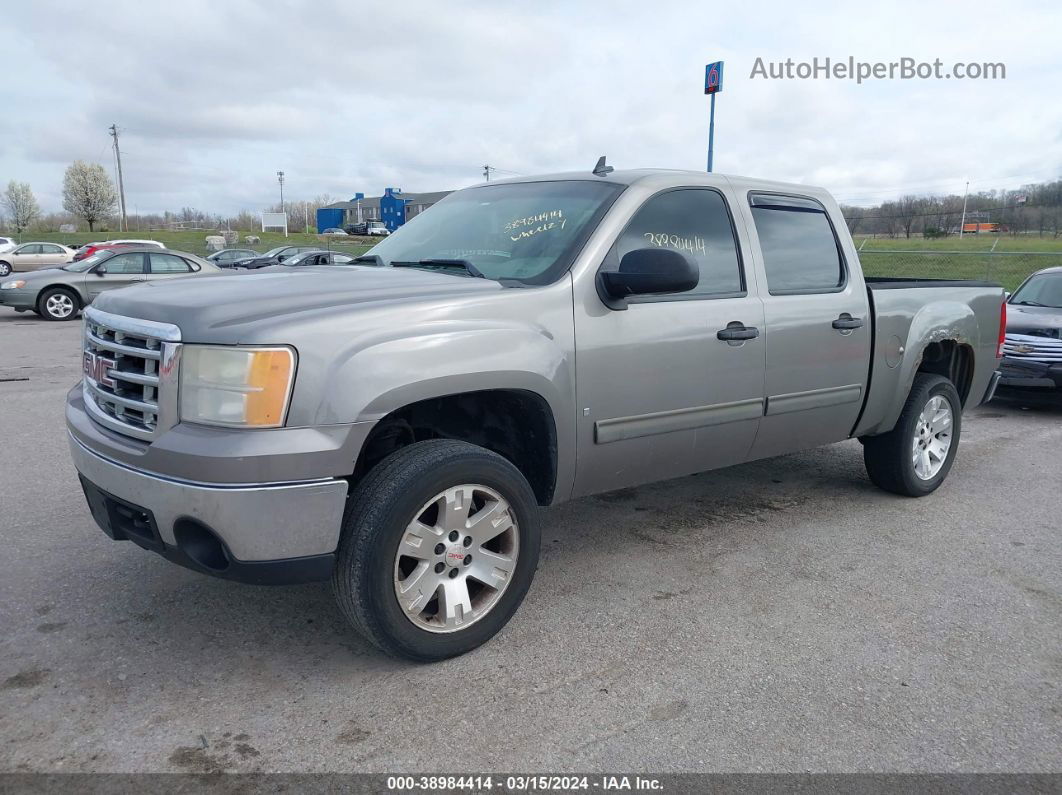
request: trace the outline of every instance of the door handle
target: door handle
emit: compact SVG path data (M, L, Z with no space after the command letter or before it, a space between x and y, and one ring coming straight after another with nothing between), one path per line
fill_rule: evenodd
M717 331L717 339L724 341L742 341L754 339L759 336L759 329L755 327L748 327L739 322L732 322L724 329Z
M840 330L852 330L860 328L865 324L862 318L853 318L849 313L842 313L837 319L832 322L832 328Z

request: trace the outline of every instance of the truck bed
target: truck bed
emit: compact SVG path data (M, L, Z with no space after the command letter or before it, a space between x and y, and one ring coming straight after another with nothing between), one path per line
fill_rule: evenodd
M972 407L980 403L997 366L996 353L998 342L1000 308L1004 295L1002 285L991 281L877 277L866 277L867 291L874 323L871 361L864 407L853 431L854 436L872 435L887 432L894 426L923 357L925 346L937 340L951 339L970 348L973 354L972 375L965 389L960 385L965 407Z

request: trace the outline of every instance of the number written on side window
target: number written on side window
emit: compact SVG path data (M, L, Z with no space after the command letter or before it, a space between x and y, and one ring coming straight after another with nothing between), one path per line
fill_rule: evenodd
M823 207L815 201L803 198L754 195L751 199L753 217L763 256L769 290L771 294L802 292L827 292L839 290L845 282L845 272L836 237Z
M617 270L623 256L631 250L646 248L665 248L682 253L696 265L699 271L699 282L693 290L673 296L679 298L741 294L744 290L741 265L731 219L722 196L714 190L689 188L668 191L651 198L641 207L615 244L605 262L605 270Z

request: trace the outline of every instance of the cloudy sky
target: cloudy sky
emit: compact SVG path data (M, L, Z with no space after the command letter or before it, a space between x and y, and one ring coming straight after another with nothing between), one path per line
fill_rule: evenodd
M257 211L277 200L276 170L285 170L287 199L379 193L387 185L411 191L440 190L479 182L484 163L518 174L589 168L601 153L618 167L704 168L708 102L702 91L705 62L725 60L725 85L717 106L716 171L823 184L849 204L873 204L904 192L961 192L967 178L973 191L1015 186L1062 175L1062 5L1056 2L960 3L625 2L368 2L219 0L60 2L38 0L7 5L0 23L5 65L0 72L0 181L29 181L45 211L59 210L63 169L76 158L113 166L108 125L119 125L129 211L151 212L190 206L211 212ZM805 61L815 57L890 62L906 56L922 61L1003 62L1007 79L991 80L765 80L749 76L757 59Z

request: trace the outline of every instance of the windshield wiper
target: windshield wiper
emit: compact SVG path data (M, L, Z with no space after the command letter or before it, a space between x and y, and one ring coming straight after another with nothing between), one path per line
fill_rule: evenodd
M378 255L361 255L353 258L353 262L370 262L379 267L383 267L384 265L383 259Z
M1047 305L1034 301L1022 300L1020 301L1014 302L1019 305L1022 305L1038 307L1047 307Z
M391 267L416 267L439 268L461 268L465 270L469 276L477 278L488 278L477 267L467 260L463 259L426 258L415 262L406 262L392 261Z

